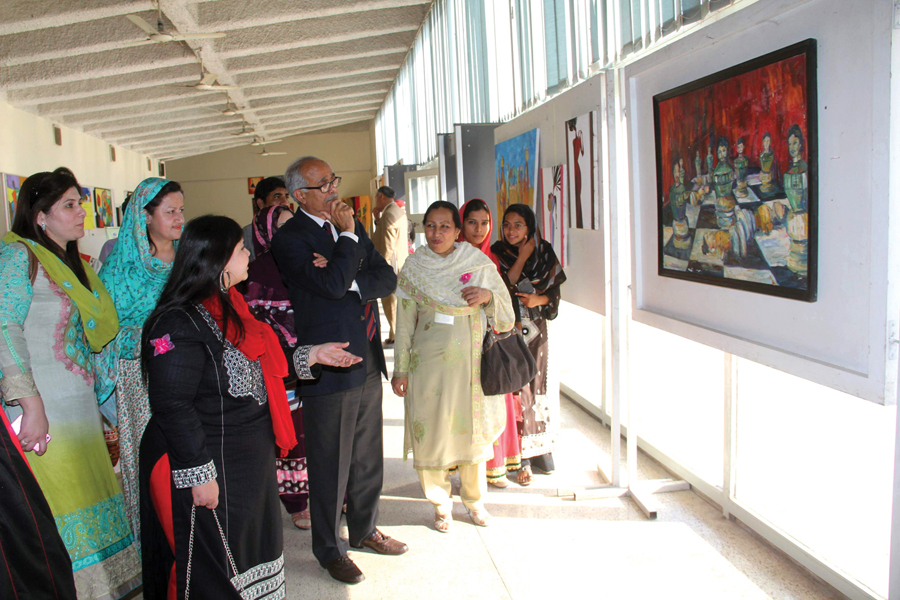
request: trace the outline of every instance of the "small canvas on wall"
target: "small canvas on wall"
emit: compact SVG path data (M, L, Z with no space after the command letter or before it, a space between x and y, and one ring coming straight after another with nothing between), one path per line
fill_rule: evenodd
M541 169L541 197L539 216L543 237L552 245L562 267L566 268L568 261L568 228L565 221L568 210L568 204L566 194L566 165L560 165Z
M539 129L534 129L495 145L495 170L497 201L497 210L496 221L500 221L507 207L518 202L535 209L535 195L538 190L538 169ZM497 230L498 239L502 239L499 226Z
M807 40L685 85L654 97L657 175L659 275L795 299L815 301L817 269L817 158L816 41Z
M570 227L580 229L600 229L602 218L600 203L599 152L599 145L597 133L598 119L595 110L566 122L566 146L570 197L568 218Z
M18 196L21 185L25 178L19 176L6 174L2 176L5 192L5 197L7 224L7 230L11 229L15 212L17 206Z
M111 190L102 188L94 188L94 204L96 224L96 228L102 228L114 225L114 213Z
M88 187L81 187L81 207L85 210L84 227L85 230L94 229L96 225L93 193L93 189Z

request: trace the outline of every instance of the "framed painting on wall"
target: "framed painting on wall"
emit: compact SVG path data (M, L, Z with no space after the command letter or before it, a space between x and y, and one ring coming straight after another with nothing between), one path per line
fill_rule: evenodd
M5 198L7 225L7 230L11 229L15 212L17 206L18 196L21 185L25 178L20 176L5 174L3 176L3 183L5 194Z
M81 207L85 210L84 229L87 230L96 228L95 211L94 205L93 188L87 187L81 187Z
M109 227L114 225L114 211L113 207L112 194L111 190L102 188L94 188L94 204L96 224L97 228Z
M248 180L248 193L254 196L255 192L256 185L264 179L264 177L249 177Z
M809 39L657 95L653 97L656 152L658 236L658 275L811 302L816 301L818 224L816 40Z
M560 165L541 169L541 200L539 204L538 218L541 224L541 231L544 239L550 243L556 253L562 268L566 268L568 261L568 227L565 221L568 210L568 201L566 193L566 165Z
M602 215L600 203L601 193L600 189L599 166L598 117L594 110L579 117L568 120L565 125L567 143L566 148L568 171L568 187L570 195L568 220L571 228L596 230L601 228Z
M535 194L539 190L538 175L539 129L536 128L505 141L495 144L495 171L497 199L497 215L496 221L500 222L507 207L518 202L535 209ZM502 239L500 227L497 228L498 239Z

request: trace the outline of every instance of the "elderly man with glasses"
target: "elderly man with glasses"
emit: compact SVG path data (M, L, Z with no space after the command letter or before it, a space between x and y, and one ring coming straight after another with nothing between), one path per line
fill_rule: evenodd
M377 300L394 292L398 277L374 247L361 224L354 219L352 209L340 200L337 191L341 178L335 175L328 163L309 155L293 162L285 173L286 186L301 210L280 228L272 240L271 250L290 294L298 339L307 345L336 340L350 343L346 350L364 359L350 368L323 368L319 379L298 384L297 393L302 399L309 480L313 554L334 579L347 583L359 583L365 577L347 555L348 545L390 555L406 553L408 546L381 533L376 527L378 507L383 481L382 391L381 375L388 376L380 338ZM346 492L349 541L340 538L341 505Z

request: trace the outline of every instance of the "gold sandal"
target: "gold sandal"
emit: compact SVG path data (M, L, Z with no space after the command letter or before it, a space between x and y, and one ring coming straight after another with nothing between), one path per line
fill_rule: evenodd
M448 533L450 530L453 521L452 514L448 513L445 516L435 510L434 525L436 530L442 533Z

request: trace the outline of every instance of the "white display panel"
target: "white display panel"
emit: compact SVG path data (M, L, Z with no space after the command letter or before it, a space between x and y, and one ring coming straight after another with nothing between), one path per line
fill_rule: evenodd
M891 3L885 0L849 4L841 0L812 0L807 2L761 1L722 19L625 68L623 79L627 110L628 166L632 211L632 245L633 319L878 403L895 403L897 356L888 339L896 333L898 310L896 286L889 285L888 274L899 244L890 242L897 227L890 224L890 131ZM808 38L818 40L819 248L818 300L812 304L658 276L656 174L652 96ZM687 365L686 373L696 373L700 366Z

